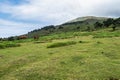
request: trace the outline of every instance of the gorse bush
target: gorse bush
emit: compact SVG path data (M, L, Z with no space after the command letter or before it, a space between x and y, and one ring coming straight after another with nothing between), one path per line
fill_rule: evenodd
M12 47L19 47L21 45L13 42L2 42L4 43L0 43L0 49L2 49Z
M65 46L72 45L76 44L78 42L72 41L69 41L65 42L59 42L48 45L47 48L52 48Z

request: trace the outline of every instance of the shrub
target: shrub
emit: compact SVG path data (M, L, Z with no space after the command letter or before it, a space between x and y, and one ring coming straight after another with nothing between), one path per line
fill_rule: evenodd
M4 49L5 47L5 45L0 43L0 49Z
M12 43L8 43L7 42L6 47L19 47L20 45L21 44Z
M74 41L68 41L66 42L59 42L48 45L47 48L52 48L65 46L76 44L76 42Z
M0 49L2 49L12 47L19 47L21 45L16 43L10 42L2 42L4 43L0 43Z

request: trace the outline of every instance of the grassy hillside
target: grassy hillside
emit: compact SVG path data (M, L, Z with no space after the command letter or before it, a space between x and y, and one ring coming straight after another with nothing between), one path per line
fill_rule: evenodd
M73 31L90 31L91 29L91 31L95 30L94 25L96 22L101 22L101 23L109 18L101 17L88 16L86 17L81 17L67 22L60 25L55 26L53 25L48 26L44 27L41 29L37 29L32 31L28 33L28 37L33 37L35 35L41 35L39 36L48 35L54 33L70 32ZM90 28L90 30L87 29Z
M111 32L111 28L108 29L100 30L92 32L68 32L59 34L55 34L55 33L48 36L44 36L42 37L37 41L31 40L33 39L15 41L13 42L18 43L22 46L11 48L0 49L0 80L119 80L120 78L120 30L118 30Z
M77 18L73 20L67 22L60 25L55 25L57 26L53 25L45 26L45 27L38 29L34 29L36 30L31 31L26 34L21 35L17 36L12 36L4 39L0 38L0 40L7 40L11 41L16 40L20 40L22 37L27 38L33 38L37 36L38 37L42 37L54 34L70 33L73 32L71 33L76 32L90 32L104 29L109 28L111 28L111 31L114 31L120 29L120 18L114 18L116 19L112 18L98 17L90 16L86 16L88 17L83 17Z

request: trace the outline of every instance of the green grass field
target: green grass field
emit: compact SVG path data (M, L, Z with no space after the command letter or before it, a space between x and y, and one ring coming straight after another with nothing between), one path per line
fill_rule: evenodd
M22 46L2 49L0 49L0 80L119 80L120 78L120 31L111 32L105 31L99 31L97 32L85 32L87 33L81 32L82 33L77 32L73 34L74 33L69 33L55 34L48 36L43 37L38 41L33 41L33 40L24 42L20 42L16 41ZM68 44L68 42L72 42L73 40L75 44ZM54 47L50 48L47 47L51 45L55 45ZM57 43L57 47L55 47L56 45Z

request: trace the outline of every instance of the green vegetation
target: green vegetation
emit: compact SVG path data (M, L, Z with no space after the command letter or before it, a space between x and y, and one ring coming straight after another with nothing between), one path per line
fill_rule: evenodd
M52 34L48 36L46 36L40 37L40 39L36 41L34 39L15 41L9 42L11 43L21 44L21 47L8 48L4 49L0 49L0 80L119 80L120 78L120 34L118 34L120 31L118 30L111 32L110 30L112 29L108 28L110 29L106 29L90 32L70 32L58 34ZM2 41L0 44L7 43L9 43L6 41ZM52 48L47 48L47 47L51 47ZM112 37L108 36L112 35ZM93 37L98 36L95 38ZM102 36L106 35L105 36L105 37Z
M105 38L116 37L120 37L120 31L119 30L113 31L111 31L111 28L107 28L109 29L104 29L96 31L90 32L77 32L79 31L75 32L71 32L61 33L57 34L59 33L54 34L56 33L52 34L51 34L47 36L41 36L39 40L45 42L51 42L51 40L60 39L66 39L73 38L81 36L93 36L93 38Z
M84 17L82 18L78 18L69 22L65 23L61 25L54 26L54 25L47 26L40 29L35 29L37 30L32 31L25 35L18 36L6 38L0 38L0 80L120 80L120 26L120 18L114 19L109 18L89 17ZM13 47L14 48L9 48L9 47Z
M14 42L0 42L0 49L2 49L12 47L19 47L21 45Z
M99 32L94 35L94 38L107 38L116 37L120 37L120 31L115 31L117 32Z
M87 16L89 17L84 17L78 18L74 20L70 21L60 25L55 26L53 25L48 26L44 27L41 29L37 29L32 31L27 34L29 38L35 37L34 36L39 34L40 38L42 36L47 36L53 34L67 32L78 32L76 31L81 32L86 31L90 32L95 31L102 29L104 29L110 27L111 27L111 30L114 31L118 29L120 29L120 18L113 19L113 18L97 17L91 16Z
M68 41L66 42L59 42L48 45L47 48L52 48L59 47L72 45L77 43L74 41Z

